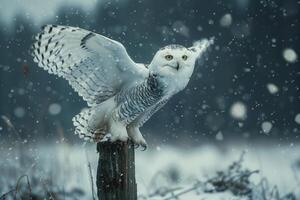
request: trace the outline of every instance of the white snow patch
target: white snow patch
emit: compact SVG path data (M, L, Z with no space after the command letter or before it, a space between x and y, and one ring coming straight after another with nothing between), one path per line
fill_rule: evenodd
M295 119L294 119L297 124L300 124L300 113L298 113L295 117Z
M25 113L26 113L24 108L22 107L16 107L14 110L14 115L19 118L20 118L24 117Z
M297 60L297 54L294 50L290 48L286 48L285 50L284 48L283 55L284 59L288 62L291 63L295 63Z
M223 15L220 20L220 25L223 27L229 27L232 23L232 18L231 14L227 13L228 14Z
M268 83L267 86L268 91L272 94L276 94L279 90L277 86L276 85L272 83Z
M261 173L252 177L253 182L256 183L261 179L254 179L258 176L266 177L271 187L276 185L282 193L286 193L292 190L297 184L297 180L295 180L295 173L291 167L296 162L299 160L299 145L292 146L286 145L260 145L258 144L252 145L240 143L232 143L227 146L204 145L194 146L190 149L179 145L173 146L160 145L162 150L157 152L154 145L144 152L136 149L136 178L139 194L147 195L154 189L164 186L165 181L170 180L165 176L172 168L179 172L180 184L171 183L166 187L173 188L180 186L194 186L196 180L206 180L216 174L216 171L224 170L234 161L238 159L243 151L247 152L244 158L243 167L247 168L252 171L258 169ZM61 143L36 146L31 146L31 148L25 148L22 156L37 158L38 165L36 170L28 170L29 176L39 178L50 178L55 174L54 184L59 188L64 188L65 191L71 191L75 188L80 188L85 194L80 200L91 199L90 177L87 166L88 161L90 162L92 169L97 169L98 157L95 144L84 145L72 145ZM0 171L8 169L20 171L19 162L15 160L15 155L18 155L15 148L5 146L1 146L0 155ZM225 200L240 200L243 198L226 198L230 196L223 193L201 194L199 196L194 192L190 192L180 198L186 200L212 199ZM18 173L1 173L2 180L6 180L6 187L0 187L0 194L9 191L10 185L14 185L19 176ZM32 163L28 163L29 169ZM167 178L162 180L163 176ZM94 175L97 173L93 170ZM23 167L27 169L27 165Z
M48 109L49 113L52 115L56 115L60 113L61 111L61 106L59 104L55 103L54 103L50 105Z
M261 126L262 130L265 134L268 134L271 130L273 126L271 122L267 121L263 122Z
M240 120L245 120L247 116L247 109L245 104L241 102L236 102L231 106L230 111L230 113L233 118Z

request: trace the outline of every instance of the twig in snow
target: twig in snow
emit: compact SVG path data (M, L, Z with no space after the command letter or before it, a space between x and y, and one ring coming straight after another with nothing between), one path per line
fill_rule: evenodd
M92 196L93 200L96 200L95 197L94 182L93 175L90 162L88 158L88 155L86 149L85 150L85 155L88 163L87 167L88 165L88 170L90 178L91 188L92 192Z
M3 200L1 199L5 200L7 195L12 194L10 193L14 193L14 199L17 199L17 194L19 191L19 187L22 179L25 178L26 178L27 182L28 192L29 190L29 195L31 198L32 194L32 190L29 179L28 175L23 175L19 177L16 184L15 188L7 192L1 196L0 195L0 200Z
M93 182L94 183L92 171L90 162L88 162L88 166L90 178L91 184L92 194L93 200L95 200L95 195L94 186Z
M20 176L17 182L15 189L15 199L17 196L17 194L19 190L20 183L23 178L26 178L27 182L27 184L29 192L29 196L33 195L32 194L32 190L29 179L28 175L24 175Z
M11 193L15 192L15 189L13 189L9 191L0 196L0 200L6 200L6 196L10 194Z
M214 193L228 191L232 192L235 196L246 196L251 197L252 189L249 179L250 176L255 173L258 173L258 170L252 171L242 168L242 163L244 159L245 152L243 152L238 160L232 163L225 171L221 171L217 172L215 176L203 182L198 181L192 186L181 191L171 189L167 188L164 188L163 192L157 191L152 195L148 196L151 197L157 196L164 197L163 200L168 200L177 199L181 196L185 194L189 193L193 191L200 191L204 193Z

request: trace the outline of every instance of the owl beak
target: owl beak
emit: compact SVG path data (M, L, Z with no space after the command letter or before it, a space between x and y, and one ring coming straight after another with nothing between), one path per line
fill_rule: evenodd
M180 66L179 62L176 62L175 65L165 65L167 66L177 70L178 71L180 67Z
M179 62L177 62L176 66L177 72L179 69Z

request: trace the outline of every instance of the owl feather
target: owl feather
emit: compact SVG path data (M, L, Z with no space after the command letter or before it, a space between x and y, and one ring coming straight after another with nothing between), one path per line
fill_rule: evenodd
M36 63L51 74L54 74L67 80L71 86L87 103L89 108L85 109L73 118L73 122L75 127L75 133L84 139L97 142L102 140L109 132L112 136L112 141L119 140L125 141L129 137L137 144L145 146L146 144L145 140L138 129L175 94L185 88L193 72L196 59L202 56L210 44L212 44L212 40L204 40L197 42L190 48L186 48L180 45L170 45L160 49L155 55L151 63L147 65L136 63L130 58L124 46L118 42L93 32L76 27L50 25L46 25L36 37L36 41L33 45L33 56Z

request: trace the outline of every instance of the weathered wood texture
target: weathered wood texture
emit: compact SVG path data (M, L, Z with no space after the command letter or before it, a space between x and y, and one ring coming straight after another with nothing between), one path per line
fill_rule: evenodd
M97 173L97 182L96 180L98 197L101 200L137 200L137 187L135 177L135 161L134 146L132 142L128 141L129 142L117 142L113 143L107 142L97 143L97 149L99 153L99 157Z

